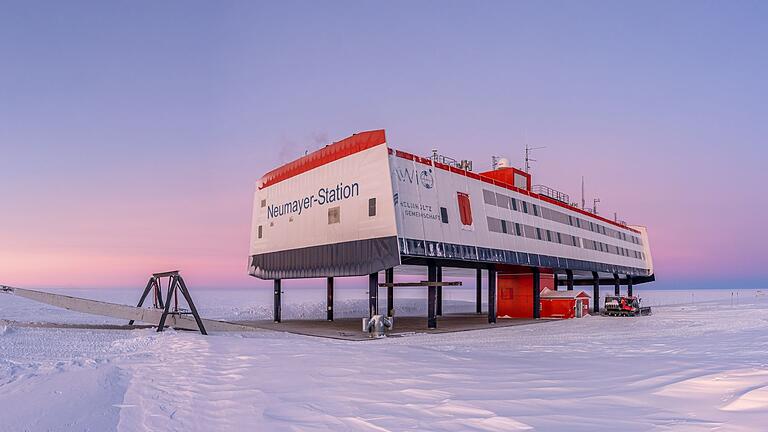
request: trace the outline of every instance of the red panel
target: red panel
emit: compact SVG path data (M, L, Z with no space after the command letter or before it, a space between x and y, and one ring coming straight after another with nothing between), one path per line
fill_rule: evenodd
M559 318L566 319L574 317L574 312L575 300L571 299L542 299L541 306L541 318Z
M275 169L267 173L260 179L258 187L260 189L270 186L300 174L342 158L385 143L386 141L384 129L358 133L339 141Z
M458 206L459 207L460 219L463 225L467 226L471 226L473 222L469 195L461 192L457 192Z

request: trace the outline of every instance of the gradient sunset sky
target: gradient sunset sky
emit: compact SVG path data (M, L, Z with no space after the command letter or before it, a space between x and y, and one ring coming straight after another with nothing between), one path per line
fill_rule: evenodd
M143 287L149 272L180 268L190 285L209 287L268 287L246 274L253 183L269 169L357 131L386 128L390 145L424 156L434 147L458 159L474 159L476 171L489 168L491 154L505 156L520 167L524 145L543 146L534 165L534 180L579 197L581 175L585 176L588 200L599 195L601 214L648 226L659 288L765 288L768 205L768 1L734 1L361 2L65 1L3 1L0 5L0 283L33 288L84 287Z

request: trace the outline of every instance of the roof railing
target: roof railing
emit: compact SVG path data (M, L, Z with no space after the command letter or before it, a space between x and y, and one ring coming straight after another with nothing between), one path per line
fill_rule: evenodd
M534 193L548 197L564 203L566 204L570 204L570 199L569 195L544 185L534 185L532 189Z

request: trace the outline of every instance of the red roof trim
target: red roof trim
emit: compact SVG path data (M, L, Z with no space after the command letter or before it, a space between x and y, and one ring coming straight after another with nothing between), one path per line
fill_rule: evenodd
M458 174L462 174L473 179L478 180L522 194L581 214L641 235L641 232L632 228L572 206L542 195L537 194L494 179L486 176L469 171L458 170ZM453 168L440 163L432 164L431 160L414 155L400 150L395 150L395 156L429 165L433 165L438 168L452 172L455 172Z
M386 143L385 130L381 129L357 133L340 141L328 145L321 149L288 163L273 170L262 176L258 183L258 189L262 189L321 166L365 150Z

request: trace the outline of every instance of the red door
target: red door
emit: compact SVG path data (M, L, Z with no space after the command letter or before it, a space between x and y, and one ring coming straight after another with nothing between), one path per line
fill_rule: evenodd
M459 192L457 194L459 212L461 223L466 226L471 226L473 222L472 218L471 205L469 195L465 193Z

